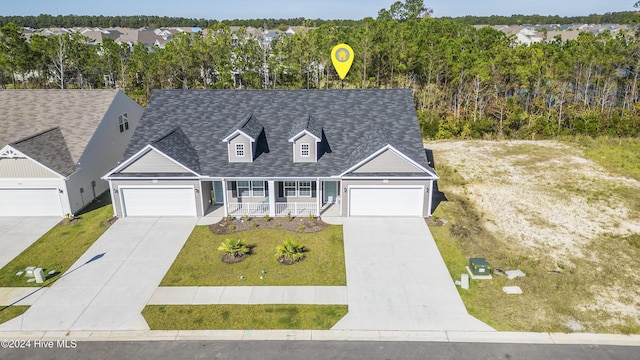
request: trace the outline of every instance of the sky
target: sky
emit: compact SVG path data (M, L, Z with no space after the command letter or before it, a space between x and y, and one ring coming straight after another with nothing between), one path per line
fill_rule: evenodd
M229 19L281 18L334 19L361 19L365 17L376 17L380 9L389 7L396 0L167 0L110 0L106 1L76 0L0 0L0 15L37 15L41 14L62 15L151 15L222 20ZM570 16L634 10L633 5L638 0L426 0L425 5L433 9L435 17L472 15L479 16L525 14L531 14Z

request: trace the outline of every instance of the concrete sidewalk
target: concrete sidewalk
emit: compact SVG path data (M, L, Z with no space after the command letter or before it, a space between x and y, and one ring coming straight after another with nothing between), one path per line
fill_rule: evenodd
M327 305L338 305L347 304L347 289L343 286L250 286L208 287L159 287L149 301L148 305L177 305L230 304L304 304Z
M344 218L344 240L349 312L332 328L338 330L393 330L494 331L492 328L468 314L425 221L421 218Z
M601 334L581 333L569 333L494 332L448 331L355 331L333 330L165 330L161 331L0 331L0 339L58 340L63 339L81 341L161 341L184 340L211 340L254 341L258 340L347 341L390 341L491 343L516 344L576 344L626 346L640 346L640 335Z
M151 297L187 239L197 221L195 218L121 218L105 232L71 268L41 296L32 305L24 314L1 325L0 330L149 330L148 326L140 313ZM87 262L101 253L103 256L92 262Z
M23 251L36 241L59 222L63 219L59 217L0 217L0 270ZM37 266L40 264L31 264Z

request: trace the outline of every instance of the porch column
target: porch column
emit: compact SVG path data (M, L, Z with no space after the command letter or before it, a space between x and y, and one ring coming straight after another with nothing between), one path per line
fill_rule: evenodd
M223 197L223 202L224 216L227 217L228 215L228 208L227 203L228 199L227 188L226 180L224 179L222 179Z
M319 217L320 217L321 200L324 195L322 192L321 186L321 182L319 178L317 178L316 183L316 196L317 208L317 212L316 216Z
M273 180L268 180L268 188L269 210L269 216L271 217L275 217L276 213L276 196L275 181Z
M433 192L433 189L434 179L430 180L430 184L428 192L429 192L428 195L429 196L428 201L428 217L431 217L432 215L431 211L432 211Z

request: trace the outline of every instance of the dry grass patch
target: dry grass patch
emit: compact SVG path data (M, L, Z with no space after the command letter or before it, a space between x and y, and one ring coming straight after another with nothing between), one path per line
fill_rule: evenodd
M438 188L445 193L450 202L442 203L434 215L450 221L446 226L431 228L453 277L459 278L469 257L486 257L494 267L506 270L519 268L528 274L526 278L511 280L498 276L491 281L473 283L470 291L462 291L461 295L470 312L500 330L551 331L639 332L640 324L640 276L629 268L640 261L640 251L638 247L640 190L640 181L614 174L582 156L582 149L553 141L459 141L430 143L441 179ZM505 285L519 285L525 293L520 296L506 296L500 288Z

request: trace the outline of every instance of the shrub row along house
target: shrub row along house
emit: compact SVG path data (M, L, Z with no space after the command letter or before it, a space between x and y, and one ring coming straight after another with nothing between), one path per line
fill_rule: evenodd
M438 177L427 161L410 90L338 90L290 91L264 90L248 91L226 90L155 90L138 123L131 110L115 112L129 114L128 130L133 132L125 151L105 134L101 142L105 152L122 152L119 164L110 157L112 165L102 173L109 183L115 214L119 216L204 216L212 209L222 207L224 215L276 216L319 215L330 206L336 216L430 216L433 184ZM120 130L118 121L108 120L117 134ZM107 187L93 180L98 194ZM7 176L4 167L0 166L1 182ZM19 150L19 146L8 144L5 148ZM62 208L73 213L77 207ZM94 127L95 134L102 134L98 127ZM66 118L56 118L60 124Z

